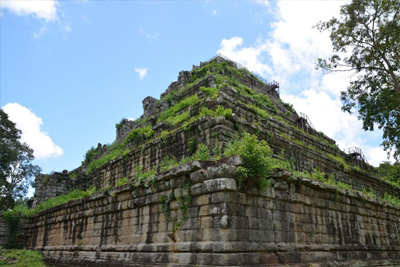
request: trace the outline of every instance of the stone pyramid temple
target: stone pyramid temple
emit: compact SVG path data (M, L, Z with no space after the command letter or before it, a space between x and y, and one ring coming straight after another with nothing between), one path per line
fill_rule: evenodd
M41 206L48 200L78 190L89 192L87 196L41 211L27 219L27 248L42 251L47 264L57 266L310 266L400 266L400 207L387 200L400 197L400 189L378 178L359 148L341 151L332 139L315 129L306 114L298 113L291 106L280 99L278 83L264 80L228 58L219 55L187 71L180 71L177 81L171 83L159 99L148 97L143 100L144 113L137 121L123 120L116 125L116 140L110 145L99 145L89 150L81 166L74 170L37 176L33 207ZM243 170L249 170L260 163L258 159L251 161L238 150L235 156L235 144L255 137L262 145L268 144L271 150L269 161L272 166L262 187L256 187L257 177L245 176Z

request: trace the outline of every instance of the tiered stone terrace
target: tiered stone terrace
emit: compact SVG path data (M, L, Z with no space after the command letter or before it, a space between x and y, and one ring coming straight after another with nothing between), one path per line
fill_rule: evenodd
M301 266L335 266L342 265L373 266L394 266L400 263L400 211L398 207L375 199L366 197L356 191L339 189L311 179L297 177L288 171L280 171L274 175L274 185L265 194L252 190L245 192L238 188L236 168L241 164L241 159L236 157L214 161L197 161L185 164L163 173L158 166L167 155L180 159L190 155L190 143L206 144L212 154L216 146L223 148L236 136L246 131L268 141L276 155L284 149L285 158L292 160L295 170L312 172L315 168L334 175L335 179L350 185L356 190L373 188L379 197L388 192L395 197L400 195L399 189L377 178L370 167L361 170L352 164L350 156L336 147L335 141L316 131L305 132L298 127L299 116L291 107L281 101L275 90L265 94L266 83L244 69L237 69L237 64L220 56L193 68L192 72L184 71L180 73L177 82L173 82L159 100L147 97L143 102L145 112L140 121L132 122L124 121L118 126L116 144L122 144L132 130L151 125L152 136L139 135L124 147L124 153L89 172L89 161L72 173L78 181L87 181L87 187L113 188L96 195L68 203L43 212L32 219L29 248L43 250L46 261L58 266L279 266L287 264ZM180 110L175 116L187 112L193 119L173 125L158 120L160 114L187 98L196 95L199 101ZM127 185L115 188L116 182L124 177L134 181L138 165L145 171L156 168L158 172L154 185L148 187ZM203 107L214 110L219 106L234 111L230 117L199 116ZM43 202L46 188L43 184L36 189ZM99 152L97 158L103 157L112 151L112 146ZM190 196L185 213L182 202L185 196ZM211 96L203 87L219 89Z

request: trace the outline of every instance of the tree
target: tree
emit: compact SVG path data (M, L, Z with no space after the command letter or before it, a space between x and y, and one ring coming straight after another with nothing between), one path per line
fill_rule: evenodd
M0 209L3 210L12 208L17 200L23 198L26 194L29 187L32 183L32 178L40 173L40 168L36 165L34 165L30 162L34 159L33 150L29 148L27 144L20 142L20 137L21 131L17 129L14 123L8 119L8 115L2 110L0 108L0 198Z
M334 18L326 22L321 22L316 26L320 31L329 30L334 53L329 59L318 59L317 66L328 71L349 71L353 73L353 79L346 91L342 92L341 99L343 104L342 110L351 113L355 108L359 112L358 118L363 121L363 129L372 131L376 126L383 131L383 145L388 154L393 150L396 159L400 160L400 13L400 0L353 0L350 4L342 6L340 19Z
M378 176L383 179L397 184L400 185L400 163L396 163L392 164L389 162L382 162L379 167L376 168L378 173Z

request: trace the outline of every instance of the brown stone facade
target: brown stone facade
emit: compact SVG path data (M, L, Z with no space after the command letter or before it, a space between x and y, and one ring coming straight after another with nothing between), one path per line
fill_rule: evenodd
M236 166L241 163L240 158L234 157L215 162L194 162L180 166L157 176L155 184L148 188L141 186L134 188L130 184L90 197L63 205L41 213L32 220L29 248L43 251L46 262L60 266L279 266L295 264L299 266L339 266L356 264L360 266L395 266L400 264L400 208L354 192L333 187L314 180L295 177L285 170L275 174L273 186L264 193L256 192L243 193L238 189L236 179ZM180 197L189 193L191 197L185 211ZM167 203L160 200L173 193L175 197ZM171 209L167 218L166 208Z
M363 189L373 189L379 198L386 193L399 197L400 190L375 176L373 168L367 165L365 169L356 168L348 155L336 147L335 141L313 129L298 128L299 114L279 99L277 91L267 97L250 95L237 90L241 83L259 93L269 94L268 84L247 72L216 66L221 72L219 76L210 69L203 73L200 69L211 62L206 62L194 67L192 71L181 71L177 81L172 83L159 100L149 97L143 102L145 113L138 121L123 121L118 125L116 143L121 142L135 129L151 126L153 136L138 135L130 145L128 152L85 174L90 161L70 173L55 173L50 180L44 176L38 177L36 204L75 188L88 188L93 186L106 191L47 210L31 218L29 248L42 251L47 263L58 266L297 266L400 266L400 207L360 194ZM353 190L343 190L281 169L273 177L273 185L265 193L254 190L244 192L238 187L237 167L243 163L239 156L213 161L193 161L161 173L159 165L167 155L179 160L192 154L190 144L206 144L212 156L215 146L222 148L244 132L255 134L261 140L267 140L275 155L282 154L291 161L294 170L311 172L316 169L333 176L335 180L352 186ZM199 101L176 112L176 117L187 111L190 118L197 118L189 123L173 125L164 121L158 122L159 115L183 100L196 94ZM155 168L157 173L153 182L146 186L138 183L135 172L139 165L144 172ZM233 110L231 116L198 116L203 106L213 111L220 107ZM220 57L213 59L217 63L236 67L235 63ZM96 159L108 153L108 147L99 145ZM203 87L214 88L218 87L217 97L208 95ZM116 187L117 181L124 178L130 181L127 185ZM222 79L235 81L236 85L230 84Z

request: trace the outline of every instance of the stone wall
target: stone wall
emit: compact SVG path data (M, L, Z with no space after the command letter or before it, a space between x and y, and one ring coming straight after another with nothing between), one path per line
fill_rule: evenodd
M159 164L165 156L173 156L179 159L188 155L189 140L193 139L196 144L203 143L209 146L211 154L215 145L223 147L243 131L258 135L260 139L268 140L276 155L284 149L287 160L292 160L295 170L311 172L316 168L329 174L334 174L336 180L352 185L354 189L360 190L373 188L379 196L389 193L400 197L400 191L392 185L375 177L371 169L363 171L353 167L350 157L335 147L335 141L323 135L317 133L309 134L299 129L296 124L295 117L281 114L267 118L262 118L243 103L255 104L253 100L240 95L233 88L225 87L220 89L220 93L216 101L207 99L190 108L193 113L198 109L204 106L214 110L217 105L232 109L234 113L233 117L228 119L221 117L216 118L204 117L190 124L184 128L179 128L172 133L162 137L154 138L150 141L142 140L143 144L139 145L129 153L112 161L91 173L88 179L90 186L101 188L108 186L114 186L117 180L124 177L133 178L136 166L142 166L144 171ZM153 127L156 136L160 136L163 131L170 131L174 128L161 124ZM194 94L203 83L199 83L195 88L188 89L188 96ZM343 164L331 157L337 157L347 164L347 170ZM277 106L288 114L292 114L281 105ZM289 137L292 139L283 138L281 134ZM204 80L214 80L211 76ZM298 139L301 143L295 143ZM198 97L204 98L203 94Z
M55 172L51 174L42 174L38 175L35 179L35 194L32 206L35 207L42 202L60 195L65 194L76 188L85 190L87 181L85 175L81 172L79 168L70 173L66 170L59 172ZM74 176L71 175L74 173Z
M241 162L240 158L234 157L217 161L194 161L161 174L159 165L166 156L181 158L192 155L196 144L207 144L212 155L215 145L224 148L226 144L244 132L256 134L260 140L267 140L276 155L284 150L285 157L293 163L293 170L311 172L318 169L334 176L336 180L351 185L357 190L373 188L379 197L386 193L400 197L400 190L375 177L371 167L361 170L352 165L350 157L336 147L335 141L316 131L305 131L298 126L299 115L275 95L270 100L263 99L263 110L256 97L244 93L225 83L216 97L205 94L201 87L216 87L217 76L211 71L185 88L192 79L192 72L183 71L161 96L160 102L150 97L144 100L144 114L141 120L134 122L125 121L117 127L117 141L122 141L132 129L151 125L154 135L138 134L130 144L129 151L94 170L86 177L83 173L89 162L83 164L75 181L67 172L38 177L35 204L78 187L95 186L99 189L112 188L101 193L44 211L31 219L29 248L43 251L47 263L59 266L263 266L267 265L328 266L348 265L367 266L393 266L400 263L400 233L399 208L358 193L335 188L310 179L295 177L285 170L274 175L274 186L264 193L254 191L244 192L238 190L236 168ZM180 101L197 93L200 102L178 111L175 115L187 112L197 120L174 125L156 121L159 114ZM127 177L130 183L135 178L138 165L145 172L152 168L158 169L155 183L115 187L118 180ZM260 93L265 85L254 76L245 72L234 79ZM232 116L223 117L199 116L202 106L214 111L219 106L233 109ZM107 153L107 147L99 145L97 158ZM224 75L237 77L225 69ZM225 60L216 57L217 63Z
M11 236L9 224L4 216L0 216L0 246L3 247L21 248L26 247L27 243L28 243L29 233L29 220L24 219L16 220L14 223L14 234L15 235Z
M5 246L8 242L9 232L9 228L5 218L4 217L0 217L0 246Z
M156 183L150 187L126 185L91 197L71 202L41 213L32 219L29 248L42 250L46 263L61 266L253 266L296 264L300 266L339 266L355 264L359 266L394 266L400 264L400 209L396 206L363 196L355 192L340 189L304 178L296 178L286 171L275 174L273 187L261 194L257 191L245 193L238 190L236 180L236 166L241 163L240 158L235 157L216 162L195 162L183 165L156 176ZM188 193L191 197L185 206Z

